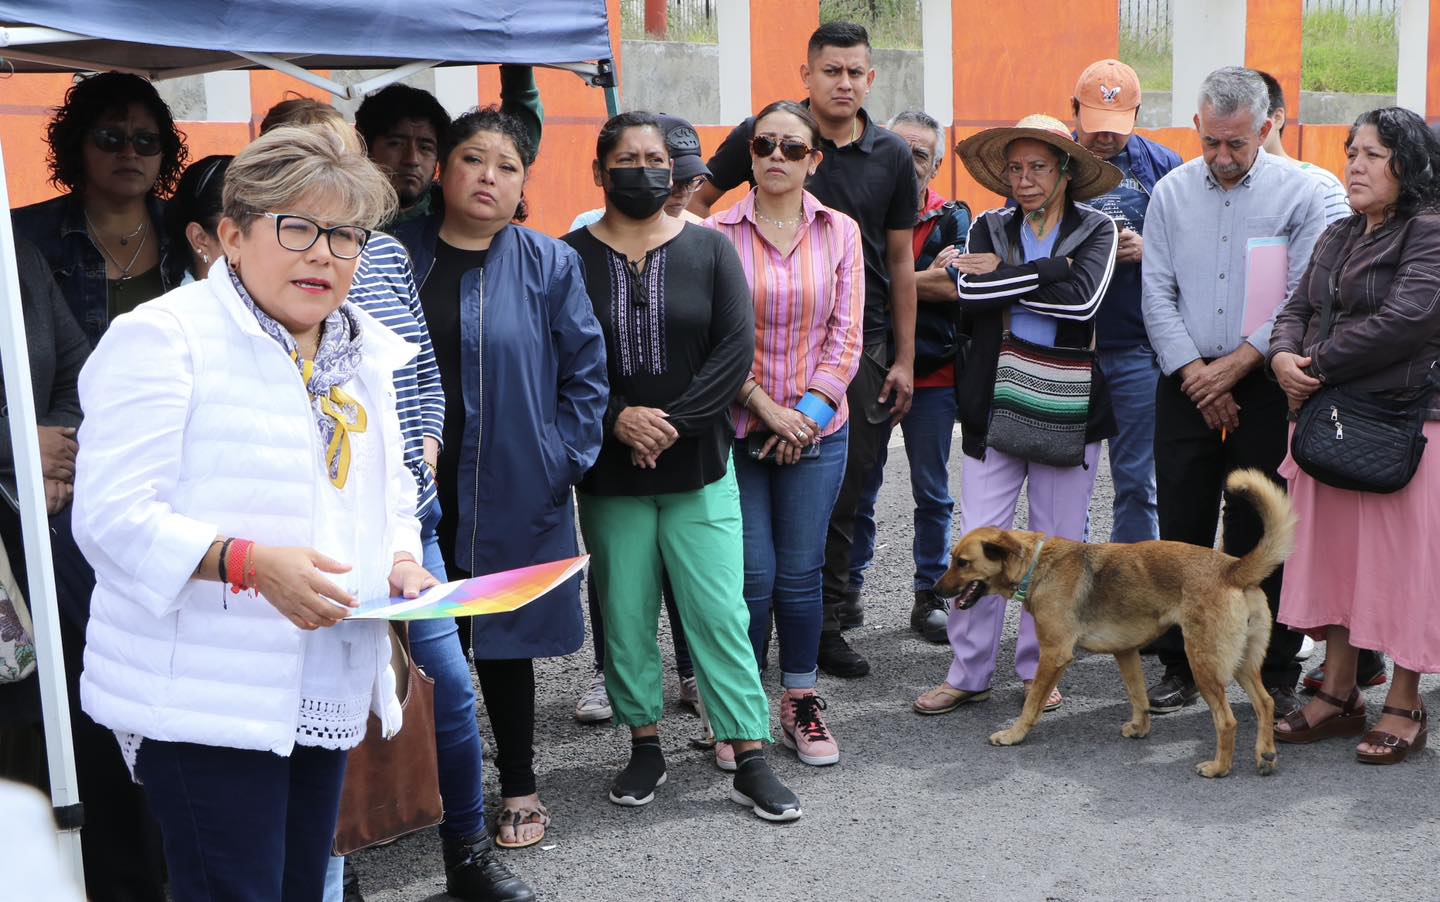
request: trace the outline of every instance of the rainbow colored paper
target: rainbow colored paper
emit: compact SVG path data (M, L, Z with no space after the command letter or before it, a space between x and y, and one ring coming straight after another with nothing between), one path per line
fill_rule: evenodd
M578 557L495 573L435 586L414 599L387 598L365 601L349 615L351 619L419 620L513 612L544 595L584 569L590 559L587 554Z

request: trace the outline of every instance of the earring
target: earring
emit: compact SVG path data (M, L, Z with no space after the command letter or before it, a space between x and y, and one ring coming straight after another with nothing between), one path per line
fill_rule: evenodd
M193 251L201 257L203 263L209 264L210 260L208 253L198 248Z

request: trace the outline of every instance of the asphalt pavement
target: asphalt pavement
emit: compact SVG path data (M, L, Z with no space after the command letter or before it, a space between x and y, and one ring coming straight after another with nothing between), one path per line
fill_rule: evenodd
M1215 731L1204 703L1155 719L1150 738L1130 741L1119 734L1130 711L1113 657L1081 654L1062 682L1065 704L1044 718L1021 747L991 748L985 738L1014 719L1023 699L1012 661L1018 609L1011 607L991 699L941 717L920 717L909 706L915 697L944 678L951 653L910 633L912 517L908 473L897 433L878 510L879 548L865 589L866 623L847 636L873 665L869 677L846 681L821 675L820 688L843 758L835 767L809 768L778 744L768 752L774 769L801 798L805 816L789 825L767 824L729 800L729 777L714 768L710 754L690 747L700 721L672 703L678 688L673 672L665 677L669 710L660 730L670 777L647 808L619 808L605 797L609 781L628 758L628 733L609 725L580 725L572 707L590 677L590 651L537 662L536 768L541 795L555 818L542 845L503 854L503 860L533 885L541 899L592 902L656 900L1055 900L1440 899L1440 751L1432 749L1397 767L1359 766L1349 739L1280 748L1278 774L1261 778L1252 767L1255 719L1237 685L1229 693L1239 721L1235 770L1224 780L1203 780L1191 766L1211 756ZM445 900L438 836L429 830L353 858L367 900ZM1092 511L1092 538L1109 535L1111 495L1108 467L1101 463ZM1421 689L1430 709L1440 710L1440 677L1425 677ZM774 659L764 682L773 704L780 692ZM958 498L960 453L956 441L951 492ZM493 806L499 790L487 760L487 796ZM1378 712L1384 687L1367 691L1367 702ZM1159 677L1157 662L1146 658L1147 679ZM661 628L668 662L668 625Z

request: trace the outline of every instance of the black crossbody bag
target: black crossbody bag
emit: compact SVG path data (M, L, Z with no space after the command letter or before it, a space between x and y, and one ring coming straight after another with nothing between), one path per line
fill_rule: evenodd
M1322 387L1302 405L1291 441L1291 454L1298 466L1316 480L1335 488L1376 493L1393 493L1404 488L1416 472L1427 441L1423 431L1430 394L1437 388L1437 373L1432 363L1426 387L1414 400L1401 401L1335 386ZM1322 305L1319 341L1329 338L1341 264L1332 276L1330 289Z

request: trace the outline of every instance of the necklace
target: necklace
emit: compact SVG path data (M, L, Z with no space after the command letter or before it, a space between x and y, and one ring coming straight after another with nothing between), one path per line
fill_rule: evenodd
M144 249L148 236L147 222L142 222L140 227L130 235L141 234L140 240L134 253L127 264L122 265L106 246L104 240L93 240L92 243L99 247L102 253L115 268L120 271L119 282L125 282L131 278L130 273ZM85 217L90 230L98 235L99 231L86 213ZM121 239L122 245L127 243L127 239Z
M129 241L146 229L148 223L148 219L143 219L138 226L129 233L124 235L119 236L119 243L123 246L127 246ZM100 233L100 232L86 212L85 217L88 225L93 232Z
M794 219L777 219L769 217L760 212L758 204L754 206L754 213L757 219L763 223L768 223L780 230L785 230L792 225L797 226L803 219L803 207Z

